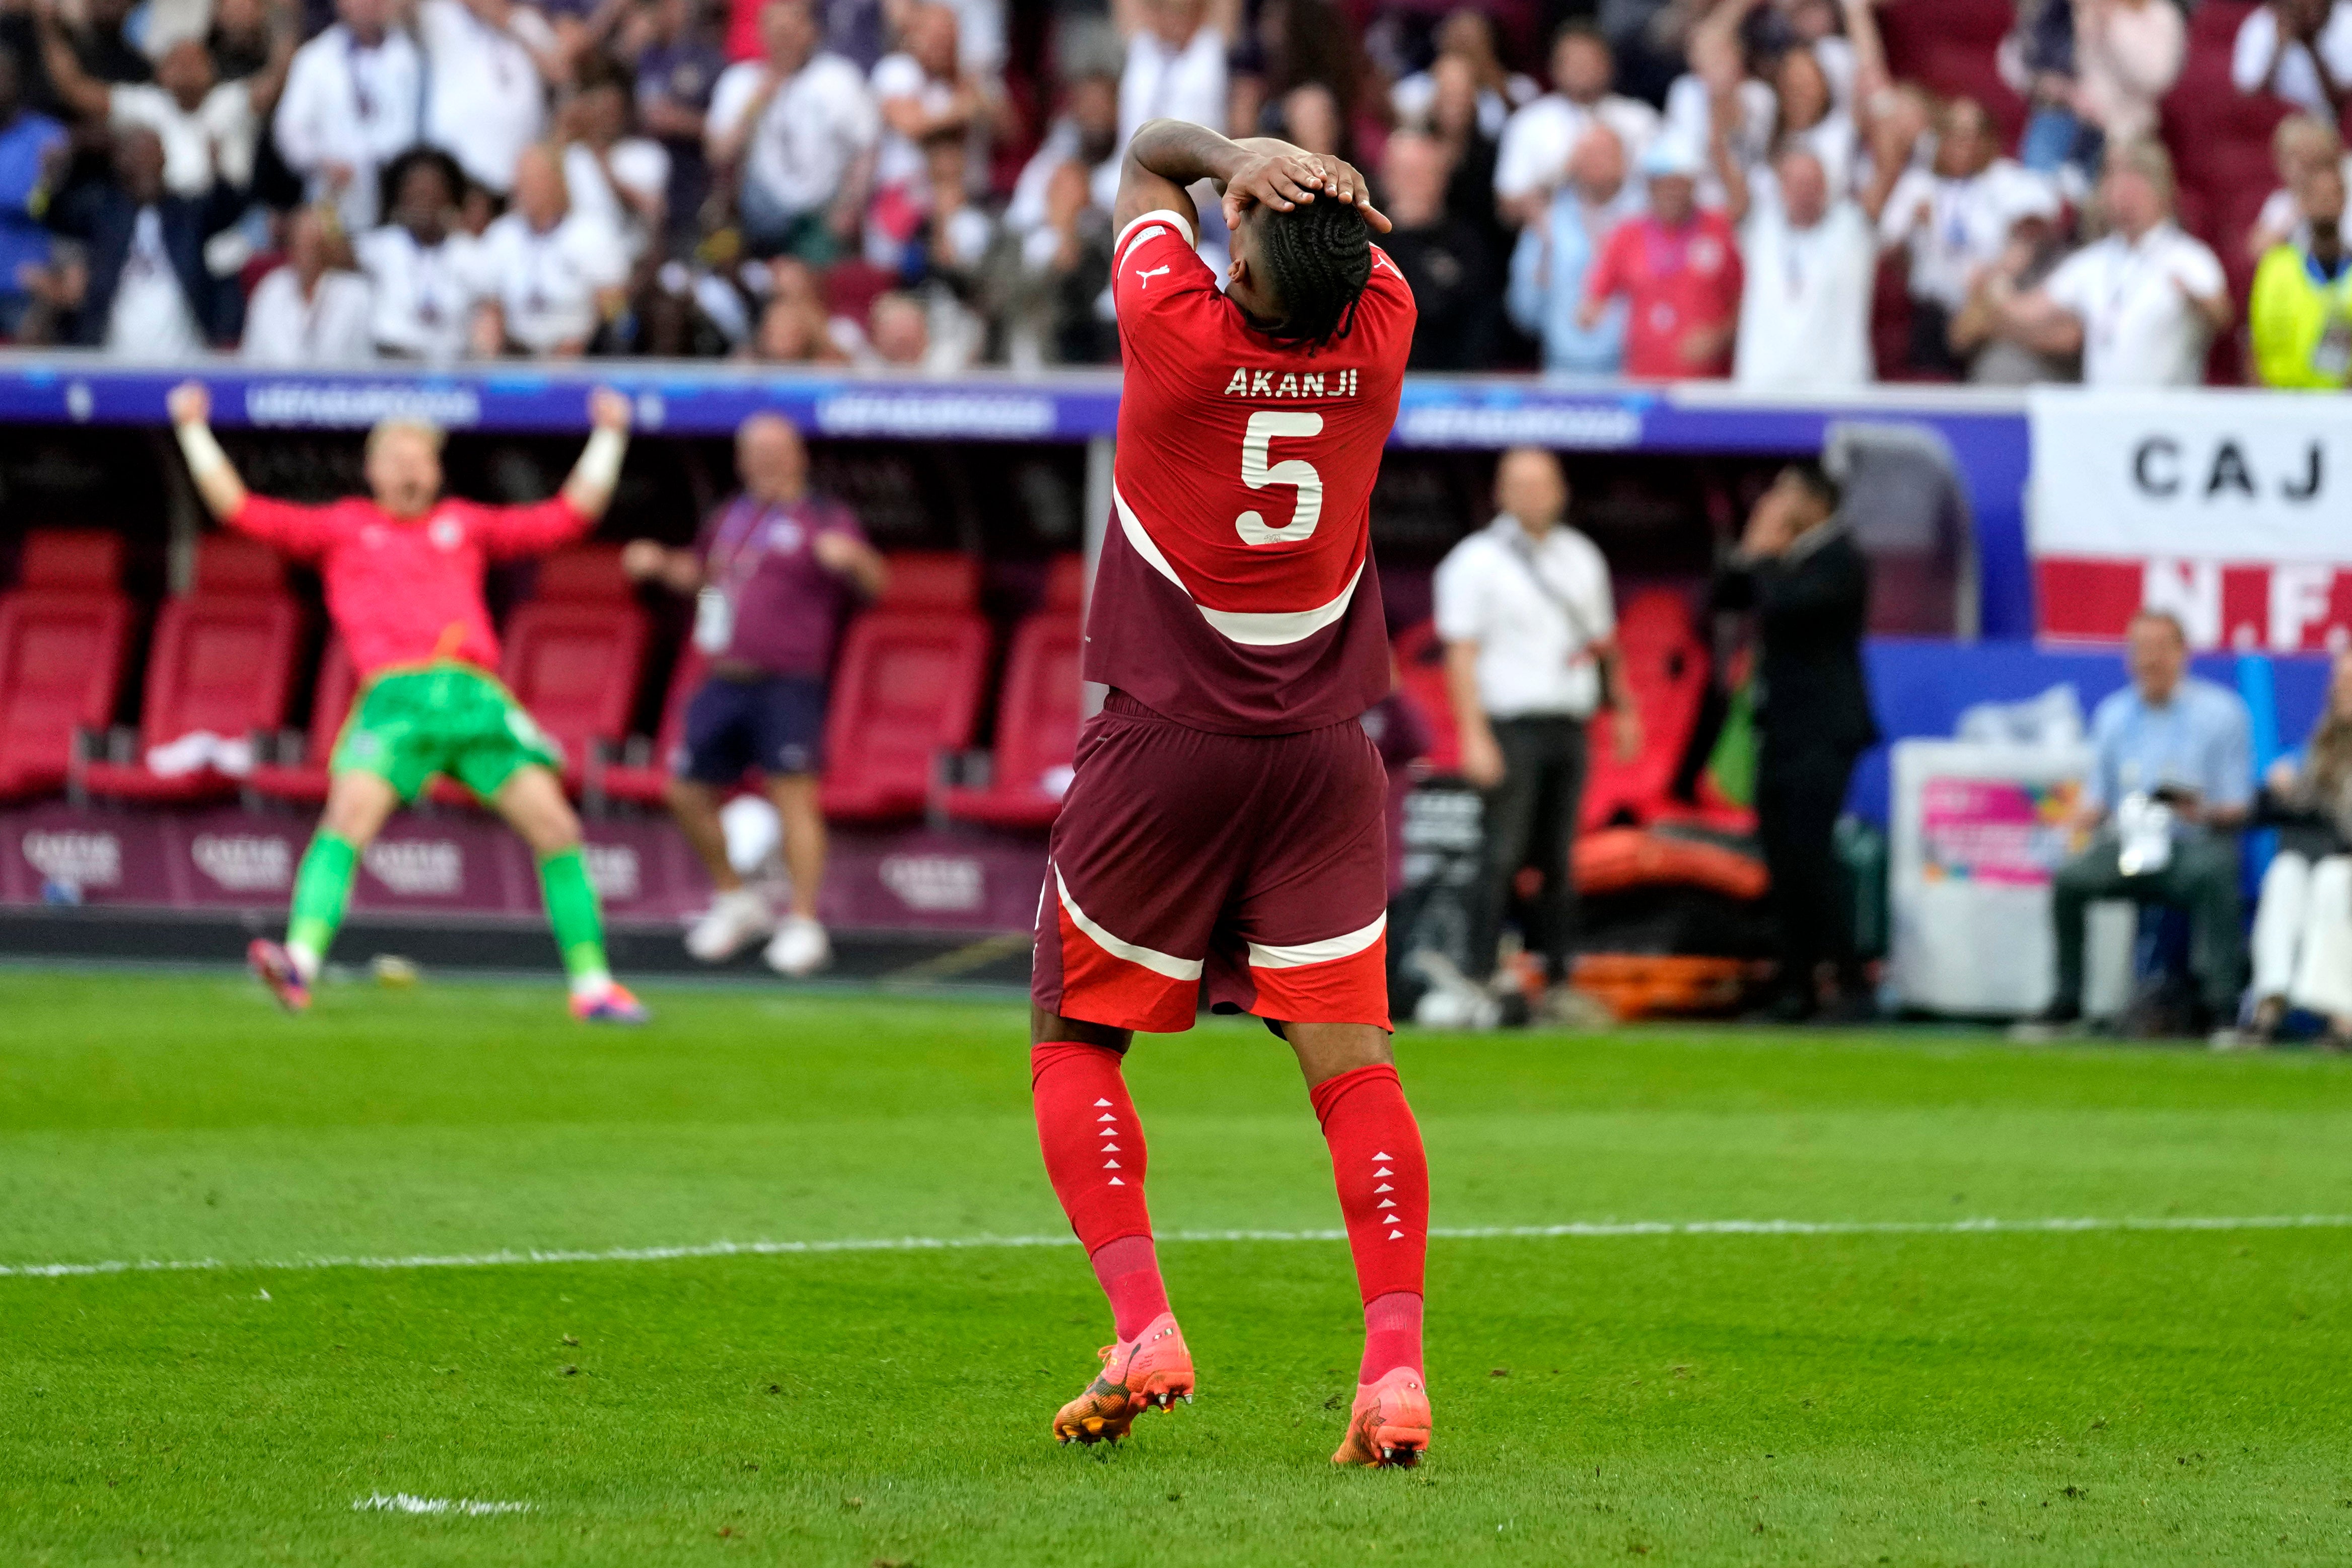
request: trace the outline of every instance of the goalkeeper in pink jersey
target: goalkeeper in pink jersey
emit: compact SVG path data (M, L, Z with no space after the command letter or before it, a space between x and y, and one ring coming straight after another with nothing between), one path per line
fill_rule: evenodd
M250 494L209 429L210 395L194 382L172 392L170 416L196 487L216 519L320 570L330 614L352 658L362 686L330 763L331 786L322 820L299 866L285 942L254 942L247 955L256 974L288 1010L299 1012L346 909L360 854L398 806L414 800L436 773L452 776L503 817L536 852L548 915L568 974L573 1015L588 1022L644 1023L647 1012L609 973L599 903L583 862L581 825L561 789L558 751L495 675L500 658L481 591L488 562L544 552L588 532L608 506L625 451L632 410L626 397L604 388L589 395L593 434L557 499L530 506L496 507L442 498L441 431L419 421L385 419L368 437L364 473L373 497L304 507Z

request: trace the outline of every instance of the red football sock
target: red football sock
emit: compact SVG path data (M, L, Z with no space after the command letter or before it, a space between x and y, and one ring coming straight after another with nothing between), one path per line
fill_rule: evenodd
M1423 1296L1412 1292L1394 1291L1371 1300L1365 1306L1366 1342L1358 1382L1366 1384L1399 1367L1408 1367L1418 1373L1423 1370Z
M1044 1158L1050 1181L1111 1302L1119 1338L1130 1338L1167 1306L1150 1238L1150 1226L1144 1193L1148 1151L1122 1077L1119 1053L1092 1045L1055 1041L1032 1047L1033 1097ZM1119 1244L1139 1240L1140 1249ZM1134 1318L1148 1304L1152 1310Z
M1113 1311L1116 1338L1131 1342L1160 1315L1170 1310L1165 1287L1158 1266L1154 1243L1150 1236L1129 1236L1108 1244L1092 1253L1089 1260Z
M1420 1304L1423 1298L1428 1217L1428 1175L1421 1137L1393 1067L1377 1064L1347 1071L1313 1087L1311 1098L1331 1151L1338 1192L1368 1318L1367 1376L1377 1376L1401 1364L1420 1368ZM1379 1355L1410 1354L1374 1368L1373 1331L1381 1333ZM1399 1295L1411 1298L1410 1325L1404 1325ZM1370 1308L1381 1307L1378 1323Z

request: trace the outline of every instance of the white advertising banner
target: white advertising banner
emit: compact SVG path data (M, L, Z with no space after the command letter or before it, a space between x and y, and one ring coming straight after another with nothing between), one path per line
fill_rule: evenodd
M2196 646L2290 652L2337 647L2352 634L2352 403L2340 396L2229 392L2112 392L2044 387L2029 400L2032 456L2029 515L2041 634L2058 640L2114 640L2143 604L2178 614Z

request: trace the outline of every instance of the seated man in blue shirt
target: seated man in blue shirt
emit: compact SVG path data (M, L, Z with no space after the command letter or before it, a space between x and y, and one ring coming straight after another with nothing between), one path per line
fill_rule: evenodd
M2244 954L2238 833L2248 818L2253 796L2251 721L2243 700L2227 688L2188 675L2189 646L2181 623L2168 612L2145 608L2127 631L2126 659L2133 684L2098 705L2091 728L2096 760L2084 791L2084 818L2099 828L2086 850L2054 873L2053 893L2057 977L2054 997L2039 1022L2063 1026L2081 1018L2086 907L2093 900L2120 899L2182 907L2191 924L2190 963L2210 1023L2231 1020L2236 1012Z

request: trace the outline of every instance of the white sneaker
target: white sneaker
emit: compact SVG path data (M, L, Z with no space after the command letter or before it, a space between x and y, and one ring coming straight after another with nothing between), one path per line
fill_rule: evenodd
M683 943L691 956L706 963L721 963L740 952L746 945L774 929L775 918L764 896L751 889L741 888L717 895L709 911L688 931Z
M806 976L829 963L833 955L826 930L814 919L795 914L785 919L766 948L764 957L768 965L778 973L793 977Z

